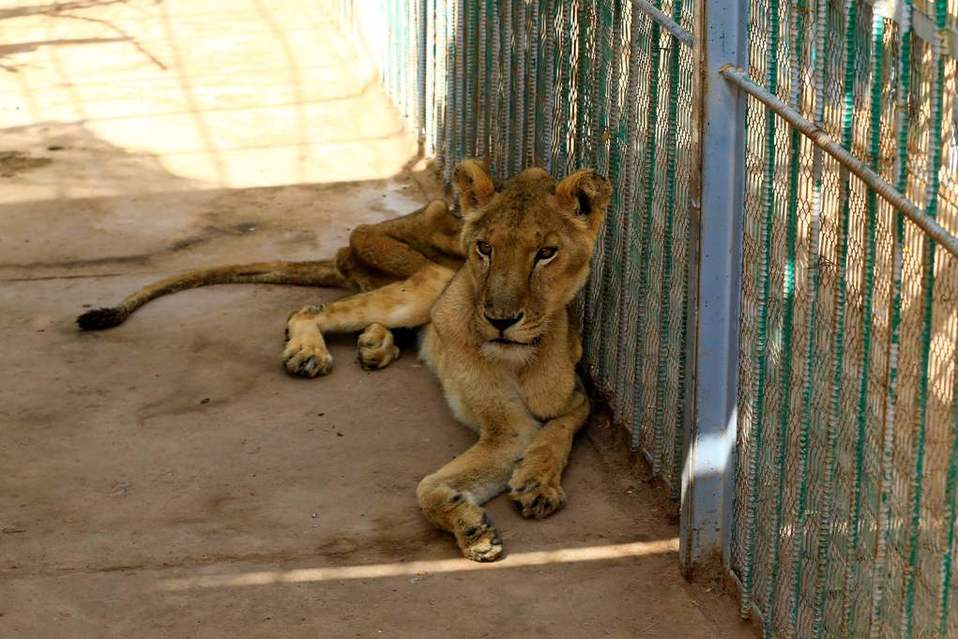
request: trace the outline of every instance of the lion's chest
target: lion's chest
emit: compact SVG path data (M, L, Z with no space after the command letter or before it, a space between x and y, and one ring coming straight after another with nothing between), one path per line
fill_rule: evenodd
M555 417L563 413L575 388L575 370L566 358L548 358L520 374L518 380L521 395L528 410L538 419L542 421Z
M486 387L491 390L497 386L504 393L502 397L485 397L486 401L500 402L517 392L526 410L540 421L545 421L563 413L574 391L576 382L574 365L567 354L558 349L545 349L533 363L519 371L510 371L504 368L492 379L482 380L483 374L488 374L488 369L474 378L477 372L486 368L468 364L469 357L458 349L449 347L439 336L432 324L424 328L420 348L420 357L437 376L443 388L445 398L457 420L477 431L481 428L475 411L466 397L477 393L466 392L468 387L474 391L476 386ZM473 357L480 357L477 352Z

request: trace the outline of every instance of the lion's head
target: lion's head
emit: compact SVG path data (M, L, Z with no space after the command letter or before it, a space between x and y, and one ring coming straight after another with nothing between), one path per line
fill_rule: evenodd
M596 239L603 223L611 192L609 181L590 170L579 170L558 182L543 169L528 168L508 181L498 190L480 163L466 159L455 170L454 186L458 194L464 222L461 238L466 258L466 268L475 290L475 330L491 351L526 349L536 346L552 321L562 313L587 280Z

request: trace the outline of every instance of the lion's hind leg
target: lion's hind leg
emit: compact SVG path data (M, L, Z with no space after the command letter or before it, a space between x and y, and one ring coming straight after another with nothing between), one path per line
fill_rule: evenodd
M382 329L420 326L428 322L431 307L454 274L453 270L437 265L429 265L409 278L368 292L347 297L322 306L307 306L293 313L287 321L287 342L283 354L284 365L288 372L296 376L313 377L326 374L331 370L333 361L322 335L329 332L341 333L362 331L375 324L381 325ZM393 337L386 337L387 331L374 328L367 338L380 337L378 344L373 338L367 342L371 353ZM399 354L386 347L386 354L393 354L386 365Z

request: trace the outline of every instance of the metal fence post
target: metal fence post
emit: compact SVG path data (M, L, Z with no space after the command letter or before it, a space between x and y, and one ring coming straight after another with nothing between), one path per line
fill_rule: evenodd
M743 222L745 97L719 74L723 65L747 66L747 43L745 39L747 8L740 0L700 0L698 7L697 39L702 77L701 215L699 220L698 305L695 341L695 415L686 438L688 444L682 477L680 556L683 572L689 577L693 569L721 553L725 567L730 566L730 528L733 505L737 409L740 289L742 273L742 228Z

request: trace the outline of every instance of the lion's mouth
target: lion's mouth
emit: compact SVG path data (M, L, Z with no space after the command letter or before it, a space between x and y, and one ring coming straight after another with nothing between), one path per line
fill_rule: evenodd
M514 346L531 347L538 346L541 339L540 337L535 337L529 342L522 342L502 337L491 340L491 343L508 346Z

